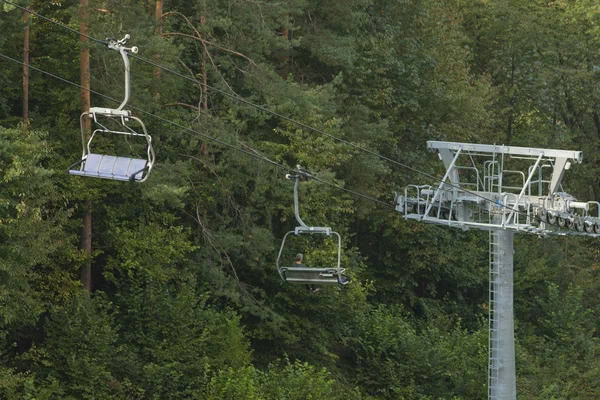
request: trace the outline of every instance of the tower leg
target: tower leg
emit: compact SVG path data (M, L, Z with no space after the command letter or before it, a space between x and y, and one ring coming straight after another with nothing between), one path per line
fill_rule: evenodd
M489 362L489 400L516 400L516 383L514 337L513 286L513 267L514 233L504 230L500 230L490 233L490 303Z

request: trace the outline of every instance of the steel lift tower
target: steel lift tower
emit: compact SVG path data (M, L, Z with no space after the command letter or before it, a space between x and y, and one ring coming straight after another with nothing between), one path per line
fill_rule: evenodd
M433 152L437 152L446 169L444 177L434 185L409 185L396 199L396 210L404 214L404 218L464 229L475 228L489 231L490 243L489 276L488 400L516 400L513 295L513 243L515 233L527 233L546 237L552 235L577 235L600 236L600 204L594 201L582 202L562 190L561 182L565 172L574 163L582 163L582 152L559 150L449 142L429 141L426 148Z

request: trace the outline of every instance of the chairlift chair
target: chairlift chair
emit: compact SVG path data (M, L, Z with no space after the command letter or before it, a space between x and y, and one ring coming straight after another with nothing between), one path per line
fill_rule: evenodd
M344 273L346 269L341 267L341 236L329 227L323 227L307 226L302 220L299 215L298 186L301 179L307 179L311 176L299 166L297 168L298 174L294 176L286 175L286 179L295 179L294 190L294 196L295 216L297 221L300 225L293 230L286 233L283 239L276 262L276 266L281 278L286 282L293 284L307 284L311 285L316 284L340 284L344 285L348 283L350 279ZM331 267L312 267L282 266L281 261L287 238L292 234L298 236L304 234L312 234L329 236L333 235L337 237L337 263Z
M153 167L155 160L155 154L152 145L152 138L147 132L145 125L140 119L132 115L131 111L123 109L129 100L130 92L130 69L128 52L137 53L138 47L125 47L125 43L130 35L126 35L122 40L110 40L108 48L119 51L122 57L125 68L125 98L118 108L114 109L110 108L92 107L81 115L80 120L83 152L80 160L69 167L68 172L73 175L100 178L120 181L143 182L147 179ZM134 157L111 155L94 152L94 145L99 136L114 136L126 138L143 138L145 150L143 156ZM90 118L96 127L88 140L86 140L85 119ZM130 125L131 120L138 126L137 130ZM117 130L111 128L118 125Z

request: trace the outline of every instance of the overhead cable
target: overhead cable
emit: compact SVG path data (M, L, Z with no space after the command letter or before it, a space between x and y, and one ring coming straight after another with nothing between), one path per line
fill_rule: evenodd
M201 82L193 77L186 75L135 54L130 54L131 57L179 77L190 81L207 88L215 92L255 108L301 127L315 132L361 151L415 172L433 179L440 180L435 177L398 161L385 156L344 139L338 137L322 130L276 112L265 107L251 102L238 96ZM43 16L34 11L6 0L0 0L1 1L19 8L52 23L65 28L72 32L86 37L98 43L108 44L108 42L89 36L58 22Z
M456 184L441 181L440 178L370 150L344 139L335 136L324 131L301 122L271 110L265 107L251 102L236 95L203 83L192 77L180 73L150 60L145 59L135 54L130 54L130 56L143 62L182 78L193 82L223 95L250 106L302 127L313 131L361 151L397 165L438 182L442 183L448 187L461 190L484 201L493 203L491 200L477 193L465 189ZM86 37L96 42L106 44L107 42L82 33L63 24L43 16L36 12L7 0L0 0L57 25L65 28L72 32ZM156 118L162 118L152 115ZM186 127L181 128L188 129Z
M255 150L251 151L243 149L211 136L195 130L168 119L159 116L134 106L129 106L129 108L154 118L160 121L170 124L186 131L190 134L194 134L205 138L221 145L243 153L288 171L294 169L289 167L268 158ZM90 92L91 93L120 104L121 101L117 99L88 88L64 78L41 69L27 64L21 61L0 53L0 57L19 64L68 84ZM370 200L379 204L394 208L394 205L364 194L324 180L317 177L311 173L311 178L319 182L360 197Z

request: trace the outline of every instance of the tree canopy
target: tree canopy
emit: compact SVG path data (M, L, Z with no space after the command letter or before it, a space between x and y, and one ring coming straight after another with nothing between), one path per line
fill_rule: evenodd
M584 163L569 172L568 191L579 198L600 201L600 55L600 6L589 0L433 0L411 1L354 0L227 1L101 0L73 1L0 0L0 227L0 398L15 399L479 399L487 397L488 236L480 232L453 230L405 220L393 207L394 194L410 183L433 183L431 177L443 175L442 164L425 151L426 140L439 140L584 150ZM595 239L519 237L515 245L515 320L518 396L530 399L600 399L598 319L594 315L600 303L600 256ZM124 94L122 58L102 42L127 35L140 52L131 61L131 97L127 108L147 125L158 160L148 180L141 184L75 177L65 171L81 157L81 50L90 50L91 106L117 108ZM284 179L299 164L316 177L299 185L300 214L309 225L331 227L342 236L342 263L351 279L349 285L324 287L318 293L282 281L274 265L283 236L295 226L292 180ZM309 237L293 239L283 256L290 265L299 251L308 265L330 265L338 255L332 242ZM91 291L82 290L79 274L84 266L91 266ZM91 222L91 252L83 247L82 228ZM133 139L117 138L125 151L139 151ZM28 54L28 80L23 80L23 52ZM91 39L80 41L82 23ZM23 104L25 86L28 91L26 116Z

